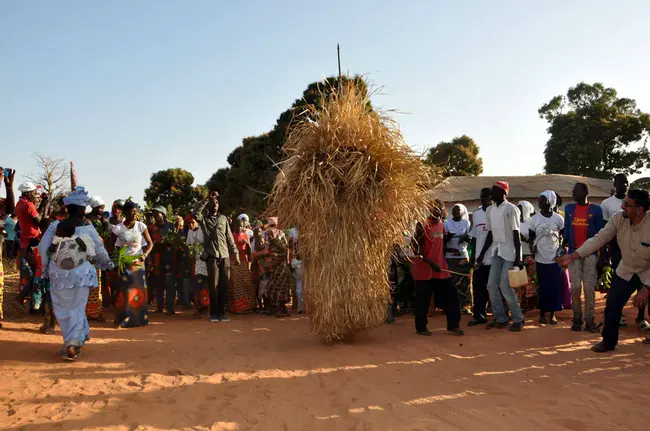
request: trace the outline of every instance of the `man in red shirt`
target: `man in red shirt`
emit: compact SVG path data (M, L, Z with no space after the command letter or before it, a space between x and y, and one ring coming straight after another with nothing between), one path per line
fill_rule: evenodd
M430 210L431 214L424 223L417 223L413 246L416 256L413 263L412 276L416 284L415 324L418 335L432 336L432 332L427 329L427 314L432 295L435 295L436 303L443 307L447 320L447 329L449 333L456 335L465 335L459 326L460 320L460 307L457 294L451 282L450 274L445 271L448 267L444 256L445 248L444 240L446 232L442 220L442 210L445 204L437 199Z
M37 247L41 233L40 224L47 205L47 196L44 196L37 210L35 203L37 196L37 187L33 183L27 182L20 185L19 188L21 195L17 204L16 203L15 211L21 231L20 244L20 255L29 265L33 275L36 271L37 267L32 248ZM31 292L32 283L28 283L19 294L18 301L22 304L24 300Z
M583 316L585 324L585 330L589 332L601 332L594 321L595 303L595 288L598 279L597 262L597 253L574 261L569 266L569 270L571 285L573 313L573 323L571 329L577 332L582 330ZM595 236L604 226L603 214L600 206L588 203L589 187L588 183L578 182L573 189L573 197L576 203L568 204L565 208L565 214L564 245L568 247L571 253L578 249L589 239ZM582 293L584 287L584 315L582 308Z

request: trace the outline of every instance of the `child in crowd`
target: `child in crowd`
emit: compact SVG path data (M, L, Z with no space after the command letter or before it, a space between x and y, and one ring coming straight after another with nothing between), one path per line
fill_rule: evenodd
M291 262L291 268L295 281L297 301L298 301L297 308L298 313L301 314L304 312L303 285L302 272L302 266L301 257L299 252L297 252Z

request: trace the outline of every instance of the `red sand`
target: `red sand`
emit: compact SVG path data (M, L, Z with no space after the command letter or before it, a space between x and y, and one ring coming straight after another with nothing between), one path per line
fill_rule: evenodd
M110 323L92 325L91 338L78 363L63 363L58 356L61 336L38 334L39 318L22 314L13 304L6 304L5 330L0 331L0 403L0 430L339 430L567 430L650 429L647 389L650 376L650 346L640 344L642 334L635 326L622 331L620 348L610 354L594 354L588 349L598 336L569 331L571 312L561 312L558 327L537 327L535 311L527 314L527 328L520 334L470 327L463 338L446 335L442 315L429 320L434 337L417 337L411 316L399 318L398 323L359 334L346 344L326 345L310 333L305 316L279 319L256 315L234 316L230 323L211 324L185 313L172 317L153 315L147 328L113 329ZM627 308L627 320L633 323L636 309ZM463 316L463 328L470 318ZM602 300L597 307L602 314Z

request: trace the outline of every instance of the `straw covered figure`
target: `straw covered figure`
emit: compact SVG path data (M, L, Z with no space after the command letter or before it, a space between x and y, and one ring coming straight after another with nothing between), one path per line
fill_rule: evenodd
M342 339L353 332L378 326L384 321L390 298L388 274L389 255L396 240L401 242L403 232L409 229L411 220L423 218L429 199L426 192L432 184L432 176L429 170L404 142L399 129L388 117L372 109L367 95L350 80L327 94L323 93L318 106L308 105L305 111L298 113L298 120L291 129L284 147L286 157L281 164L270 199L269 213L276 215L288 225L297 227L302 232L299 247L302 258L305 304L309 317L312 331L327 340Z

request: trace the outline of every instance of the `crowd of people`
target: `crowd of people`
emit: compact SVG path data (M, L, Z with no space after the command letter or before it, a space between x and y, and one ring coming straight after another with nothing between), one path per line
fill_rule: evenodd
M18 202L14 197L14 170L1 170L0 178L6 189L2 218L6 237L2 249L7 259L16 259L20 271L19 306L44 316L41 330L44 334L59 326L63 336L62 358L76 360L91 331L88 321L104 321L104 307L115 307L114 326L125 328L148 325L150 311L173 316L179 306L215 323L229 321L226 311L232 314L253 312L288 317L290 305L300 314L305 310L298 229L280 230L278 218L270 217L265 224L242 214L232 220L219 212L219 193L213 191L184 216L169 213L167 208L158 205L146 214L134 201L116 200L107 213L104 200L73 184L73 191L54 203L31 182L20 184ZM647 190L629 189L628 179L621 173L614 178L615 194L599 205L589 203L589 184L580 182L573 187L573 201L562 208L561 198L551 189L541 193L535 205L528 201L508 202L509 184L503 180L480 191L480 207L471 213L463 204L455 204L449 218L443 201L434 200L427 219L415 224L393 251L388 274L393 300L387 311L387 324L410 310L414 313L416 334L429 336L427 317L441 308L446 316L448 333L462 336L461 314L472 314L468 325L519 332L524 328L524 312L538 308L540 325L556 325L558 310L573 309L572 331L601 332L601 325L595 319L596 285L608 266L615 274L608 292L602 341L592 349L600 353L616 348L619 326L626 325L621 312L632 294L639 311L637 323L644 332L650 329L645 317L650 281L650 223L646 217L650 204ZM525 283L512 288L512 270L525 271ZM2 316L2 281L0 277L0 320Z
M16 259L20 273L17 303L27 311L45 316L40 332L47 333L59 325L63 336L62 358L76 360L90 333L89 321L105 322L104 307L115 307L114 326L125 328L148 325L150 311L174 316L177 307L195 311L197 318L208 317L211 322L228 322L227 311L233 314L255 312L283 317L289 315L289 302L301 314L303 310L301 261L298 251L298 232L295 228L285 232L278 227L278 218L270 218L266 225L259 221L251 222L245 213L233 220L219 213L219 194L214 192L184 217L168 214L166 207L158 206L146 213L133 201L118 200L112 203L110 214L105 211L105 202L98 196L90 197L84 187L75 186L71 193L59 199L56 206L34 184L27 182L19 186L19 200L15 202L13 184L15 171L0 180L7 187L2 216L6 237L2 249L7 258ZM3 291L0 279L0 296Z
M576 183L572 191L573 202L566 205L563 212L560 196L550 189L540 194L535 206L527 201L519 201L516 205L506 200L510 190L508 182L499 181L490 188L481 189L480 197L481 206L470 214L462 203L452 206L452 217L448 218L444 202L436 200L429 211L430 215L424 223L417 223L413 235L406 235L406 241L395 249L390 278L394 294L387 321L392 322L399 308L413 307L417 335L432 335L427 326L427 317L438 307L446 314L448 331L455 335L464 335L460 325L461 313L473 314L468 326L485 325L485 329L506 328L513 332L520 332L524 325L524 312L539 309L538 323L542 325L556 325L558 321L555 313L570 308L573 314L571 330L599 333L602 325L603 341L592 348L598 352L613 350L617 344L619 327L628 325L622 317L622 310L632 294L638 292L633 302L639 309L636 322L641 330L649 333L650 327L645 317L650 279L650 223L646 223L650 201L647 190L629 189L629 181L625 175L619 174L614 177L615 193L599 205L589 202L590 185L583 182ZM608 270L614 273L612 285L601 288L607 296L604 325L595 321L596 288ZM526 283L512 287L511 275L512 269L526 272ZM486 319L490 308L493 321Z

